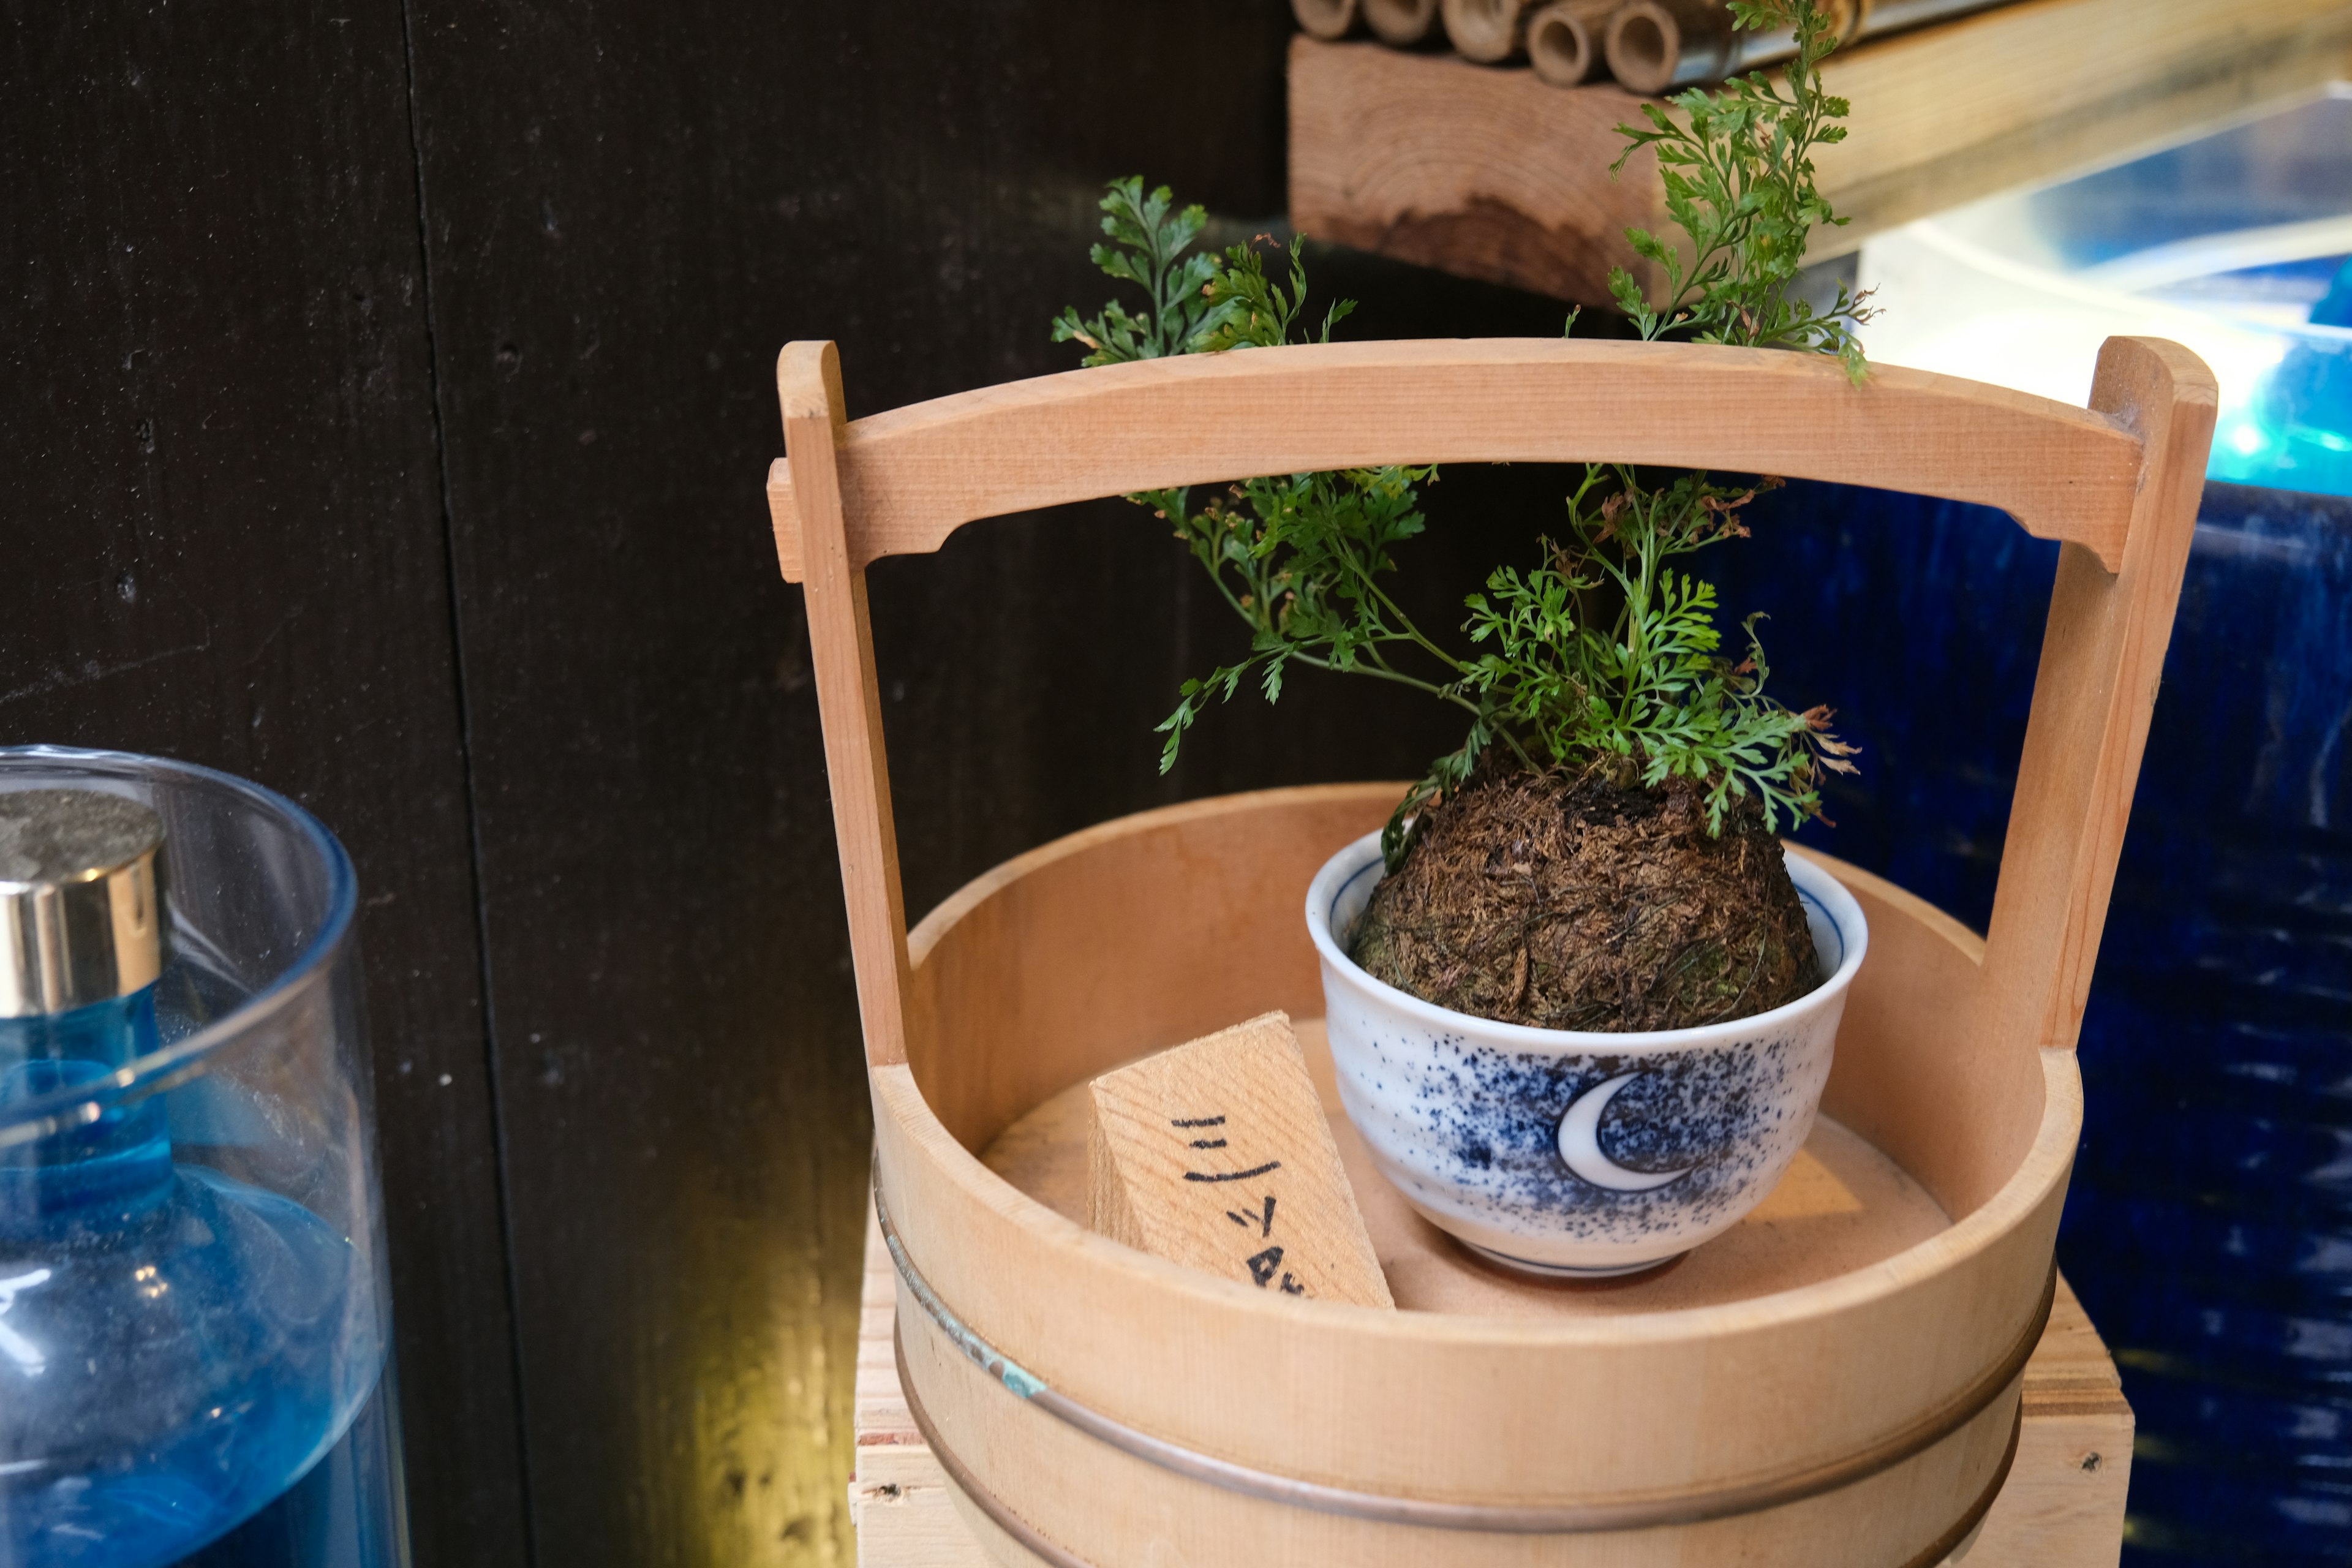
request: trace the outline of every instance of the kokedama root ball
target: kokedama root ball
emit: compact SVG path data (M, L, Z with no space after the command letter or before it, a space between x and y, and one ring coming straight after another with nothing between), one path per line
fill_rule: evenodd
M1353 938L1351 957L1372 975L1425 1001L1481 1017L1538 1027L1607 1032L1664 1030L1727 1021L1778 1007L1815 989L1821 978L1809 924L1777 843L1751 796L1727 813L1719 837L1708 835L1702 787L1679 777L1655 788L1621 787L1598 769L1580 775L1559 771L1483 774L1429 809L1402 868L1380 882Z

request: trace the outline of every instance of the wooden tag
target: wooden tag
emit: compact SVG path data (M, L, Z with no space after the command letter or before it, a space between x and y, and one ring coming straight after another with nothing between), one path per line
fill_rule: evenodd
M1388 1308L1395 1305L1373 1250L1288 1017L1276 1012L1162 1052L1093 1080L1088 1155L1090 1226L1102 1234L1160 1257L1276 1291Z

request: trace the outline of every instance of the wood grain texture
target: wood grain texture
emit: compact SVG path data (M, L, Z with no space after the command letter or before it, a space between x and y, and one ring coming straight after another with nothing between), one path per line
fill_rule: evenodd
M2010 1477L1964 1560L1970 1568L2112 1568L2119 1554L2133 1423L2113 1362L2070 1287L2061 1277L2050 1321L2022 1378L2021 1440ZM860 1568L1003 1568L1003 1555L990 1556L965 1510L956 1509L950 1481L907 1408L894 1352L896 1270L869 1213L856 1381L857 1472L850 1486Z
M1002 513L1107 495L1313 468L1374 464L1610 460L1777 474L1901 489L2001 507L2035 535L2082 543L2111 566L2120 562L2140 443L2099 414L1990 385L1897 367L1879 367L1857 388L1825 357L1714 346L1513 339L1304 345L1141 362L1042 377L935 400L851 422L839 447L840 485L853 567L889 554L934 551L963 523ZM787 577L804 573L797 469L787 486L769 486L771 519Z
M2136 1420L2121 1389L2117 1370L2101 1337L2062 1275L2049 1325L2023 1378L2021 1437L2011 1475L1966 1561L1973 1568L2111 1568L2120 1560Z
M503 1162L513 1263L486 1282L512 1300L525 1387L534 1551L545 1568L693 1563L817 1568L846 1558L856 1280L871 1146L858 1010L801 590L780 583L759 516L760 471L781 451L772 367L785 341L839 338L856 414L1072 363L1043 318L1107 286L1087 259L1103 178L1143 169L1222 213L1279 211L1281 54L1290 26L1277 5L1201 26L1194 7L1047 0L978 8L877 0L845 8L719 0L551 8L520 0L366 0L373 15L409 20L450 511L497 1039L484 1051L502 1114L483 1157ZM1275 783L1315 766L1394 771L1369 733L1318 752L1293 736L1252 753L1220 735L1173 781L1151 765L1183 639L1221 628L1178 591L1195 568L1152 527L1019 520L956 558L870 584L898 822L919 907L1012 854L1091 822L1200 789L1215 763ZM1232 135L1124 111L1171 77Z
M1638 119L1643 100L1611 82L1559 88L1528 69L1496 69L1453 58L1406 56L1368 42L1321 43L1302 37L1292 43L1289 71L1289 215L1296 229L1315 238L1580 302L1605 303L1612 267L1649 269L1622 237L1627 227L1667 227L1654 153L1643 148L1614 180L1606 172L1622 148L1615 126ZM1606 19L1584 25L1596 52Z
M1047 1098L1147 1054L1267 1010L1310 1017L1322 1013L1321 988L1302 921L1271 924L1268 912L1295 905L1311 875L1317 847L1337 847L1383 822L1405 786L1397 783L1307 786L1188 803L1070 834L992 868L942 900L909 936L919 1017L929 1025L910 1041L910 1061L943 1107L956 1137L977 1151ZM1219 865L1219 875L1204 883L1192 872L1205 862ZM1203 975L1198 985L1169 985L1171 974ZM980 994L1000 999L982 1008L963 1005ZM1179 895L1161 899L1150 890L1164 883Z
M1949 1224L1939 1205L1894 1163L1838 1123L1823 1119L1778 1188L1733 1230L1658 1276L1573 1293L1485 1267L1412 1212L1372 1164L1341 1109L1320 1019L1300 1019L1297 1032L1397 1303L1407 1310L1542 1317L1570 1310L1611 1315L1711 1303L1760 1288L1783 1289L1864 1266L1913 1245ZM2062 1276L2049 1324L2023 1375L2021 1438L2011 1473L1967 1560L1991 1568L2112 1568L2120 1549L2135 1422L2111 1356ZM1086 1096L1083 1085L1049 1099L998 1135L982 1155L991 1171L1055 1212L1083 1221L1087 1214ZM887 1352L891 1317L870 1320L859 1365L879 1365L876 1386L897 1390L897 1367ZM862 1561L878 1568L898 1563L900 1516L884 1514ZM903 1548L908 1564L962 1563L975 1548L965 1535L951 1542ZM1923 905L1917 913L1963 950L1982 951L1979 939ZM876 1431L913 1431L901 1403L875 1406ZM877 1230L868 1252L886 1276L875 1299L888 1306L889 1264ZM941 1484L934 1460L925 1484Z
M0 7L8 90L0 102L0 264L12 282L0 300L0 455L12 498L0 529L0 744L50 743L162 753L258 781L315 813L348 847L355 865L414 1546L419 1563L500 1568L527 1562L530 1538L493 1079L478 935L460 686L441 503L432 350L398 6L369 3L331 8L268 0L231 7Z
M859 1300L860 1310L854 1389L854 1468L848 1482L848 1502L860 1568L987 1568L988 1561L949 1496L947 1479L909 1413L898 1377L894 1342L897 1274L869 1205Z
M1150 1056L1091 1080L1086 1141L1089 1228L1126 1245L1192 1268L1288 1295L1390 1309L1395 1305L1334 1140L1334 1131L1287 1016L1277 1011Z
M1822 190L1850 225L1814 236L1816 259L1855 248L1875 232L2016 184L2048 181L2182 140L2321 89L2344 72L2352 43L2352 14L2335 0L2028 0L1916 32L1864 42L1826 63L1824 87L1852 101L1851 138L1815 154ZM1613 181L1607 170L1622 146L1614 126L1638 118L1639 100L1612 85L1556 89L1528 70L1497 70L1452 59L1300 37L1291 53L1291 216L1302 233L1463 274L1603 304L1610 267L1643 268L1622 237L1627 226L1666 228L1654 161L1641 154Z
M820 706L827 715L852 715L824 724L826 757L867 1058L877 1065L905 1060L905 999L908 991L906 926L864 564L849 549L837 461L846 417L836 349L831 342L790 344L779 354L777 382L808 576L808 636Z
M2027 0L1909 34L1866 42L1824 67L1825 86L1853 103L1848 141L1821 150L1816 158L1822 188L1851 225L1816 237L1817 257L1855 249L1869 235L1988 195L2113 163L2138 152L2176 144L2327 89L2352 58L2352 9L2331 0Z
M2147 464L2134 489L2134 519L2121 571L2111 574L2077 547L2062 551L2002 861L2006 873L1997 888L1986 951L1995 1027L2051 1046L2072 1046L2079 1030L2191 539L2219 397L2212 373L2188 351L2160 339L2110 339L2100 356L2091 400L2147 442Z

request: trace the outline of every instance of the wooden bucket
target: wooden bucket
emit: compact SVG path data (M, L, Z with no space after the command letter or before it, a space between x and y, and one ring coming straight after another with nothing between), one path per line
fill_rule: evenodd
M788 453L768 482L784 575L804 581L877 1119L877 1192L898 1267L905 1391L991 1552L1006 1564L1760 1564L1884 1568L1941 1561L1990 1505L2015 1446L2019 1374L2049 1309L2053 1240L2081 1118L2074 1044L2189 541L2216 400L2210 374L2176 344L2117 338L2104 349L2090 412L1954 379L1881 367L1862 389L1812 357L1719 348L1538 341L1376 343L1276 349L1110 367L982 390L845 424L833 346L791 344L779 363ZM1873 926L1823 1105L1829 1129L1924 1195L1931 1224L1869 1246L1737 1232L1631 1287L1524 1287L1511 1311L1471 1310L1500 1289L1447 1247L1370 1217L1402 1311L1276 1297L1169 1264L1098 1237L1005 1177L1001 1137L1101 1069L1275 1006L1311 1019L1322 1007L1301 901L1320 861L1386 816L1396 786L1329 786L1211 800L1105 825L1020 858L957 894L908 939L901 906L863 573L881 554L930 551L967 521L1104 494L1362 463L1599 459L1801 475L1995 504L2033 533L2064 541L1989 939L1983 942L1899 889L1832 861Z

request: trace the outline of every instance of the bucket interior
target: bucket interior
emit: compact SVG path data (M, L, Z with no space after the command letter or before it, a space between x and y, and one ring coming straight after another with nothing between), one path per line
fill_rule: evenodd
M1566 1285L1524 1281L1479 1264L1412 1211L1377 1173L1339 1109L1321 1030L1322 987L1303 914L1307 885L1331 853L1384 821L1402 787L1369 784L1286 790L1192 804L1104 825L1010 862L951 898L912 935L916 1005L908 1058L918 1086L950 1133L1019 1191L1085 1224L1087 1082L1134 1058L1277 1008L1297 1023L1373 1239L1402 1308L1486 1313L1660 1310L1769 1294L1866 1267L1929 1239L1991 1197L2024 1161L2043 1112L2043 1076L2031 1051L1995 1048L1980 985L1980 942L1936 911L1864 875L1827 861L1864 906L1871 950L1849 998L1819 1127L1778 1189L1742 1224L1675 1264L1621 1282Z

